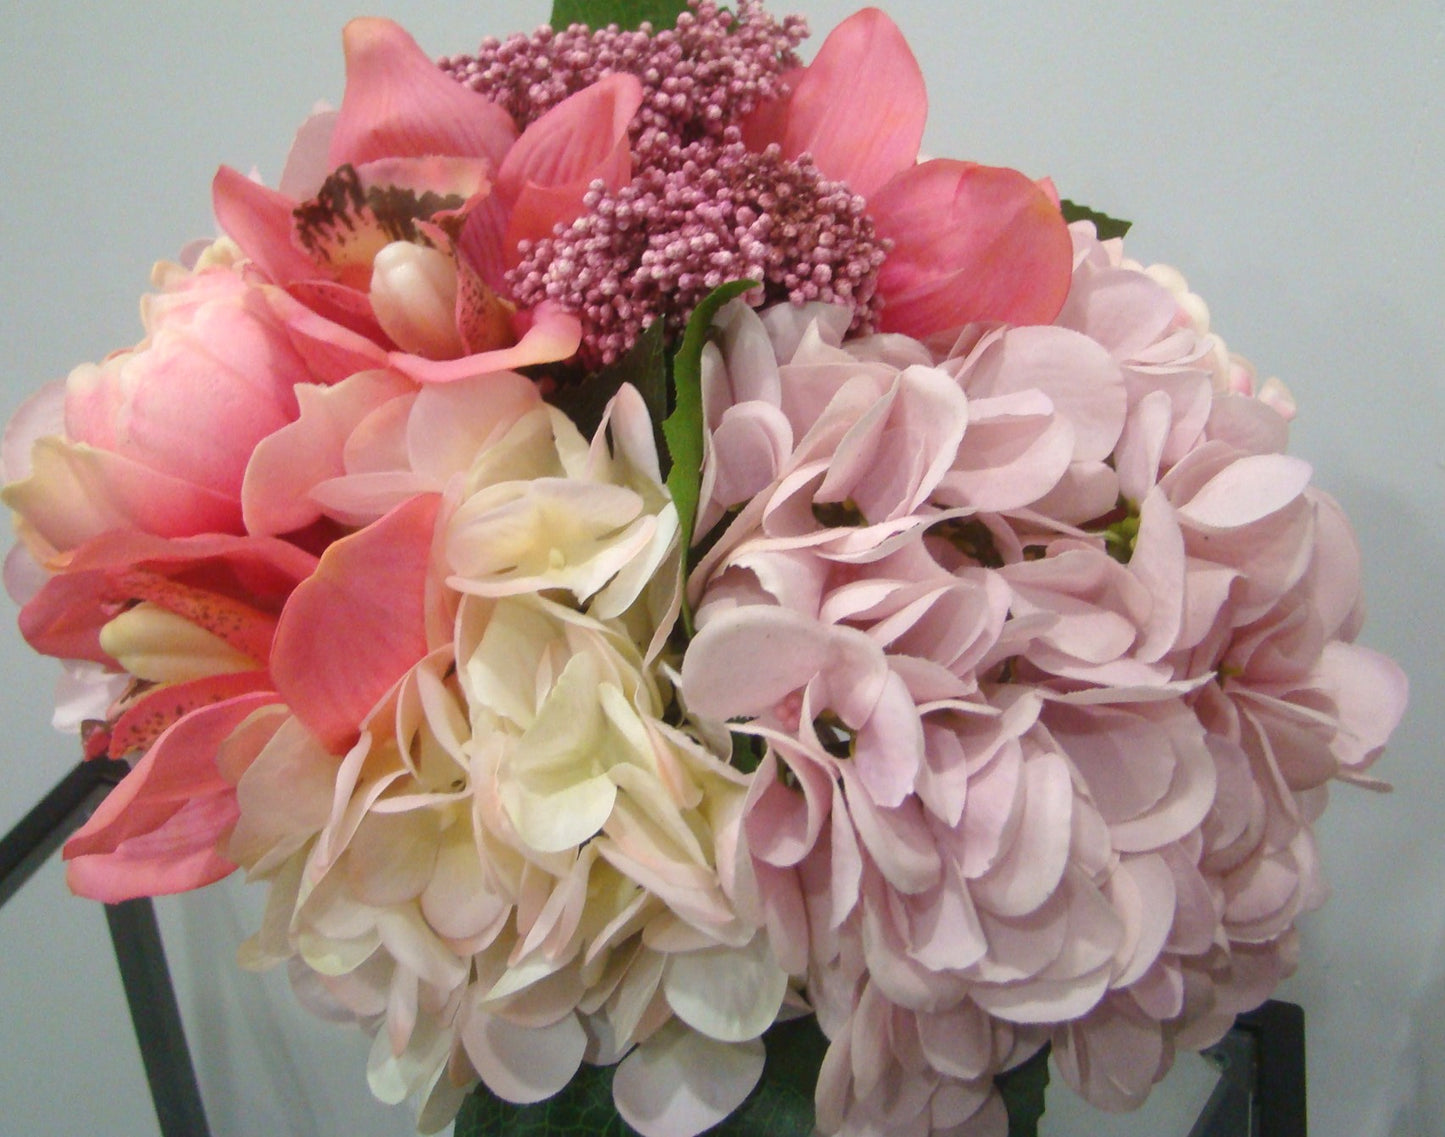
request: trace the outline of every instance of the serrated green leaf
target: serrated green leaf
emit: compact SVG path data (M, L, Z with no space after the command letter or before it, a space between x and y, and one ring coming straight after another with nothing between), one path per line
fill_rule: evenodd
M642 334L629 351L614 363L581 381L561 387L548 398L550 402L564 412L585 437L590 438L595 434L608 403L624 384L632 384L642 396L657 431L667 412L667 368L663 322L657 319ZM663 449L659 438L659 452Z
M1071 224L1076 221L1084 220L1093 221L1099 239L1104 240L1124 237L1132 226L1132 222L1115 218L1064 198L1060 203L1060 208L1066 222Z
M744 280L727 283L714 290L699 303L689 319L673 362L674 409L662 425L671 464L667 478L667 487L678 510L681 546L685 550L690 548L699 502L704 427L701 392L701 356L714 316L724 304L758 287L756 282ZM691 614L684 600L683 614L684 626L691 635Z
M1045 1111L1046 1090L1050 1079L1048 1063L1050 1046L1046 1043L1034 1056L1019 1066L995 1078L995 1083L1003 1098L1009 1121L1008 1137L1037 1137L1039 1122Z
M686 0L554 0L550 23L553 28L560 29L579 23L597 30L613 23L624 29L636 29L644 22L649 22L655 31L674 28L679 14L687 8Z
M719 1125L707 1131L707 1137L810 1137L814 1127L814 1090L827 1043L813 1016L773 1026L764 1036L767 1057L760 1081L741 1107ZM613 1068L583 1065L562 1092L544 1102L523 1106L503 1102L481 1086L466 1099L455 1123L454 1137L639 1137L617 1114L612 1098Z

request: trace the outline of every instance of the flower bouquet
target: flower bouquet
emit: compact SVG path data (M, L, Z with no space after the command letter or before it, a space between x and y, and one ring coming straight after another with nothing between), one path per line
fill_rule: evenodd
M1136 1107L1182 1049L1208 1047L1291 970L1298 917L1324 897L1311 828L1333 779L1362 785L1404 708L1406 681L1392 661L1352 642L1360 626L1359 553L1341 510L1285 451L1292 396L1228 351L1179 273L1128 259L1119 222L1061 199L1050 181L958 159L919 159L926 104L922 74L896 26L872 8L841 23L803 65L801 18L774 18L755 0L557 0L551 26L434 62L395 23L365 18L346 27L343 102L303 123L276 189L224 167L212 183L220 236L157 268L142 341L39 391L5 432L5 493L20 539L5 568L27 641L66 662L56 720L79 727L86 755L130 759L134 769L65 848L74 890L105 901L199 888L240 868L268 894L243 966L287 965L298 999L375 1037L367 1073L377 1098L414 1101L422 1131L641 1133L999 1134L1038 1115L1046 1055L1066 1083L1105 1110Z

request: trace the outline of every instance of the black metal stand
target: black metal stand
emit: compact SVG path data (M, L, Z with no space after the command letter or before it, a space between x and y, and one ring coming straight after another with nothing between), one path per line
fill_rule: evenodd
M1220 1080L1188 1137L1307 1137L1307 1116L1304 1011L1297 1005L1271 1000L1252 1012L1240 1016L1227 1036L1204 1054L1220 1068Z
M209 1137L209 1129L171 980L153 904L147 897L106 906L107 920L162 1137ZM87 818L129 769L123 761L98 759L82 761L0 841L0 906L7 902L47 859Z

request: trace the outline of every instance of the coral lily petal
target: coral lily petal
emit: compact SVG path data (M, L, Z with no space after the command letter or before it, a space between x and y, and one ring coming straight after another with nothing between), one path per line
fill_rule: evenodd
M229 874L236 867L214 848L236 819L235 789L216 769L214 758L219 745L254 710L277 701L272 692L254 692L198 709L173 724L65 846L68 883L77 894L110 903L141 896L174 893L200 887Z

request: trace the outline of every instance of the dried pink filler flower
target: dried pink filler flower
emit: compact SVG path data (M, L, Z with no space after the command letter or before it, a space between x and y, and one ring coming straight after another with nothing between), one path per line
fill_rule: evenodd
M674 332L707 293L730 280L753 279L765 285L753 302L838 302L854 309L853 330L871 332L881 305L874 289L889 245L877 235L863 199L841 183L825 180L808 158L786 160L776 145L751 153L731 127L721 144L708 140L671 148L623 188L611 194L598 182L584 200L587 213L553 236L521 249L522 261L507 277L515 301L529 307L549 299L581 317L584 354L593 365L607 365L623 354L654 319L663 318Z
M456 56L440 60L443 70L506 109L522 129L570 95L613 73L635 74L643 84L645 98L632 127L634 152L644 165L652 163L654 152L708 137L720 137L724 129L762 104L786 94L785 72L801 65L794 51L808 33L805 18L791 14L779 21L764 11L759 0L741 0L736 13L721 8L711 0L694 0L689 11L680 14L675 28L650 34L650 28L622 30L614 26L593 31L579 24L560 31L545 27L532 34L484 40L475 56Z

